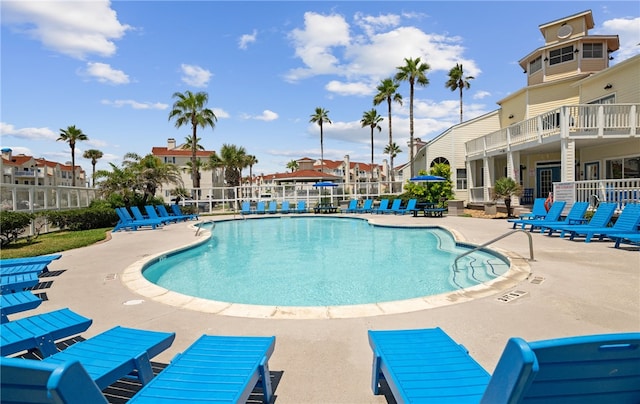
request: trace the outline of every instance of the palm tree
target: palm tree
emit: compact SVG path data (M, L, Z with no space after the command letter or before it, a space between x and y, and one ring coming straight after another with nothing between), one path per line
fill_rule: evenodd
M75 125L66 127L68 129L60 129L60 133L57 141L64 141L68 143L71 150L72 177L72 186L76 186L75 163L75 147L77 141L85 141L89 139L87 135L83 133L81 129L75 127Z
M91 159L92 169L92 187L96 188L95 187L95 177L97 160L103 157L103 152L99 150L95 149L88 149L90 150L86 150L83 154L84 159Z
M200 188L200 178L196 163L196 154L198 142L197 131L198 126L205 128L209 126L214 130L217 118L213 111L205 107L208 101L208 94L204 92L193 93L187 90L183 93L178 92L174 93L172 97L177 99L174 103L171 111L169 114L169 120L174 119L176 128L179 128L185 125L191 125L192 130L191 141L191 148L192 154L191 158L192 166L192 171L191 175L194 189Z
M362 127L370 127L371 131L371 182L373 182L374 172L374 129L378 129L379 133L381 130L379 123L384 119L377 113L376 109L372 109L369 111L365 111L362 118L360 122Z
M410 58L405 58L405 65L397 67L398 71L395 76L395 80L400 82L405 81L409 82L410 86L410 111L409 115L410 123L410 173L411 177L414 177L414 119L413 115L414 93L415 84L425 86L429 84L426 74L430 67L427 63L421 63L420 57L414 59Z
M389 154L390 158L390 164L392 183L391 189L393 193L393 185L394 175L393 170L394 164L394 160L397 155L402 152L401 148L394 142L393 143L386 145L385 149L383 151L384 154Z
M451 89L451 91L459 90L460 108L460 123L464 122L463 121L463 89L467 89L471 87L469 81L475 78L472 76L464 76L463 68L462 64L456 64L449 72L449 80L445 83L445 87Z
M299 165L297 161L296 160L292 160L288 162L286 167L291 170L292 173L298 169L299 167Z
M328 117L328 111L320 107L315 108L315 113L310 116L310 123L317 123L320 128L320 134L321 156L321 172L324 173L324 168L323 145L323 123L327 123L331 124L332 123Z
M120 196L126 206L130 206L135 194L134 188L136 182L135 175L131 169L120 167L112 163L108 163L111 167L111 171L105 170L97 170L94 177L97 181L98 191L103 198L110 198L116 195Z
M378 93L374 97L373 102L374 106L380 104L386 100L388 105L388 123L389 145L393 144L392 131L392 118L391 107L392 101L396 102L402 105L402 95L398 93L399 83L390 78L386 78L378 85L377 89ZM391 180L394 181L393 164L393 159L391 159Z
M495 181L493 191L493 199L503 199L507 210L507 216L510 217L512 216L511 198L516 195L520 195L521 191L521 186L512 178L508 177L504 177Z
M181 186L182 182L179 169L176 165L169 163L165 163L158 157L151 154L142 157L134 153L128 153L124 155L123 166L134 174L135 182L133 189L142 193L142 204L146 204L149 199L153 198L158 190L162 189L162 183L173 184Z
M206 168L212 170L212 184L216 184L218 178L218 170L222 168L224 172L224 165L222 159L218 155L218 154L214 152L209 156L209 160L206 164Z
M197 150L205 150L204 145L203 147L200 143L201 139L199 136L196 140L195 147L192 143L194 139L190 136L186 136L188 137L185 137L185 142L181 147L181 149L186 150L191 150L194 148Z
M252 170L253 166L259 162L255 155L248 155L247 158L246 163L249 167L250 171L249 175L250 185L252 185L252 181L253 177Z
M220 160L225 170L226 187L235 187L240 185L241 179L241 171L246 165L246 150L242 147L234 146L236 145L223 144L220 153Z

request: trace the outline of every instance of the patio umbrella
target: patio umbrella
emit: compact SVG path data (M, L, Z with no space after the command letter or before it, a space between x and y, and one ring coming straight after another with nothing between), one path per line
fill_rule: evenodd
M331 182L319 182L312 185L315 187L336 187L339 185Z

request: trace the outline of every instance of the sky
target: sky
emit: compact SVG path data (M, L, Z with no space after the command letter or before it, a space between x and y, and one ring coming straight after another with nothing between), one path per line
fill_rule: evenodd
M201 144L208 150L219 151L223 144L236 145L257 158L252 174L285 173L287 162L304 157L320 158L320 129L309 120L318 106L327 110L331 124L324 124L324 159L371 162L371 129L360 124L363 114L373 108L384 118L374 136L374 162L389 158L382 152L388 141L387 104L372 105L379 81L394 75L407 58L418 58L429 65L427 87L416 86L414 100L414 135L426 142L459 122L459 94L445 87L449 70L460 62L466 76L474 76L463 96L464 121L498 109L497 102L526 85L526 78L517 62L544 43L539 25L592 9L595 25L590 35L620 35L620 46L611 65L640 53L640 7L637 1L266 1L64 1L1 0L1 27L0 142L14 152L63 163L71 160L69 144L57 140L61 130L75 124L90 140L76 144L76 163L90 173L92 163L81 156L86 149L100 149L104 154L96 169L110 169L109 162L119 166L125 153L145 155L174 137L180 145L192 131L187 125L177 129L169 116L176 92L207 92L209 99L207 106L218 116L215 128L197 128ZM393 139L402 149L394 164L408 161L409 119L409 84L399 85L404 105L392 104Z

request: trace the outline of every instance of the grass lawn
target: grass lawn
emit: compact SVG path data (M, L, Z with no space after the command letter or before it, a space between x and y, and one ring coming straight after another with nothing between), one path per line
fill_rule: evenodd
M83 231L61 231L42 234L36 239L30 242L25 239L20 240L3 247L0 253L0 258L19 258L50 254L90 245L108 238L108 234L113 228L103 228Z

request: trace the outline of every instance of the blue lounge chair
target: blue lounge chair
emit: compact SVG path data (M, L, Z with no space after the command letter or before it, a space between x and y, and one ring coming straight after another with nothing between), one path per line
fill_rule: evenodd
M637 232L640 221L640 204L627 204L622 211L615 222L612 227L597 227L593 226L589 227L578 227L572 228L570 238L572 240L577 236L584 236L586 243L590 242L593 237L596 236L601 240L605 237L632 232Z
M254 213L254 211L251 207L251 205L249 201L243 201L241 205L241 212L240 210L241 215L249 215Z
M93 321L66 308L50 312L31 316L0 324L0 355L5 356L37 348L44 357L51 356L57 352L56 341L76 335L87 330Z
M408 212L412 213L418 209L416 207L417 203L417 199L411 199L407 202L407 206L403 208L401 208L401 207L393 211L394 214L399 214L403 215Z
M280 213L282 214L286 214L290 213L290 205L289 201L283 201L280 209Z
M23 274L33 272L39 275L44 272L48 271L47 264L41 263L29 263L25 264L5 265L0 266L0 276Z
M132 206L129 208L133 216L134 220L140 221L144 221L146 220L150 221L154 221L162 225L166 223L166 221L158 218L152 218L148 216L143 215L139 208L136 206Z
M384 378L397 402L476 403L510 403L535 402L545 403L592 402L639 402L640 396L640 333L635 333L581 336L528 343L520 338L510 338L492 376L473 359L464 348L439 328L414 330L369 331L369 343L374 353L372 387L374 394L378 394L380 378Z
M304 200L300 200L302 201L298 201L295 209L293 209L293 212L296 213L300 214L301 213L305 213L307 212L306 203Z
M572 224L550 224L543 226L548 235L553 235L554 232L559 231L560 233L560 237L563 238L566 233L570 233L572 228L578 229L588 227L597 228L607 226L616 210L616 203L603 203L598 204L598 207L588 223L580 225L578 224L570 225Z
M171 214L169 213L164 205L157 205L156 207L161 217L168 218L173 218L178 221L187 221L193 219L190 215L179 215Z
M387 199L382 199L378 207L373 209L371 213L378 214L382 214L387 213L389 209L388 204L389 204L389 200Z
M277 202L275 201L270 201L268 207L267 213L272 214L276 214L278 210L277 209Z
M538 226L542 226L545 222L549 223L558 222L566 203L565 201L555 201L551 206L546 216L542 219L508 219L508 223L509 222L513 223L513 229L517 225L521 225L521 228L524 229L529 225L533 227L533 222Z
M205 402L230 403L246 402L255 385L261 383L264 394L264 402L269 403L272 398L272 389L269 376L268 360L273 352L275 344L275 337L221 337L204 335L172 360L170 364L138 392L127 402L133 404L148 403ZM107 400L80 362L72 360L54 364L43 361L26 360L14 358L0 358L0 387L3 401L14 402L83 404L87 403L106 404Z
M134 219L125 207L121 207L115 209L120 219L112 231L113 233L122 229L130 229L135 231L141 227L150 227L154 229L161 225L161 222L156 220L138 220Z
M61 258L63 254L53 254L49 255L46 255L20 258L0 259L0 267L7 266L29 264L38 264L43 263L47 265L53 261Z
M527 223L531 226L529 230L533 232L535 229L540 228L540 232L544 234L545 228L550 225L564 225L581 224L585 224L586 220L584 216L589 206L589 202L575 202L572 206L564 220L552 221L544 219L535 220L531 220Z
M3 324L9 321L7 316L16 313L22 312L36 308L42 303L42 299L41 299L29 291L21 291L18 292L0 295L0 324Z
M372 212L373 204L373 199L366 199L363 204L363 206L356 209L356 213L370 213Z
M258 214L265 214L266 212L266 206L264 201L261 201L257 202L255 213Z
M156 210L154 206L150 205L145 205L145 210L149 219L153 219L161 221L164 224L175 223L179 220L178 219L174 217L161 217Z
M401 205L402 201L401 199L394 199L390 208L385 211L381 212L381 213L385 214L389 214L394 213L400 210Z
M72 345L54 354L43 359L43 362L58 365L75 361L80 363L101 391L118 380L131 374L145 386L153 377L153 372L149 360L169 348L175 339L175 333L144 330L117 326L98 335Z
M351 201L350 199L348 206L345 210L345 213L356 213L358 208L358 200L356 199L352 199Z
M18 292L34 286L39 283L38 272L25 272L27 273L10 274L4 275L0 275L0 294L5 294Z
M175 204L171 205L172 212L177 216L187 216L192 220L197 220L199 216L196 214L187 214L183 213L179 205Z
M546 216L547 212L545 207L545 203L546 199L544 198L536 198L533 203L532 211L527 213L520 214L518 219L542 219ZM515 224L514 226L513 228L515 228Z
M622 243L629 244L640 245L640 231L635 231L637 232L622 233L610 234L606 234L606 237L610 238L615 242L614 247L619 248Z

